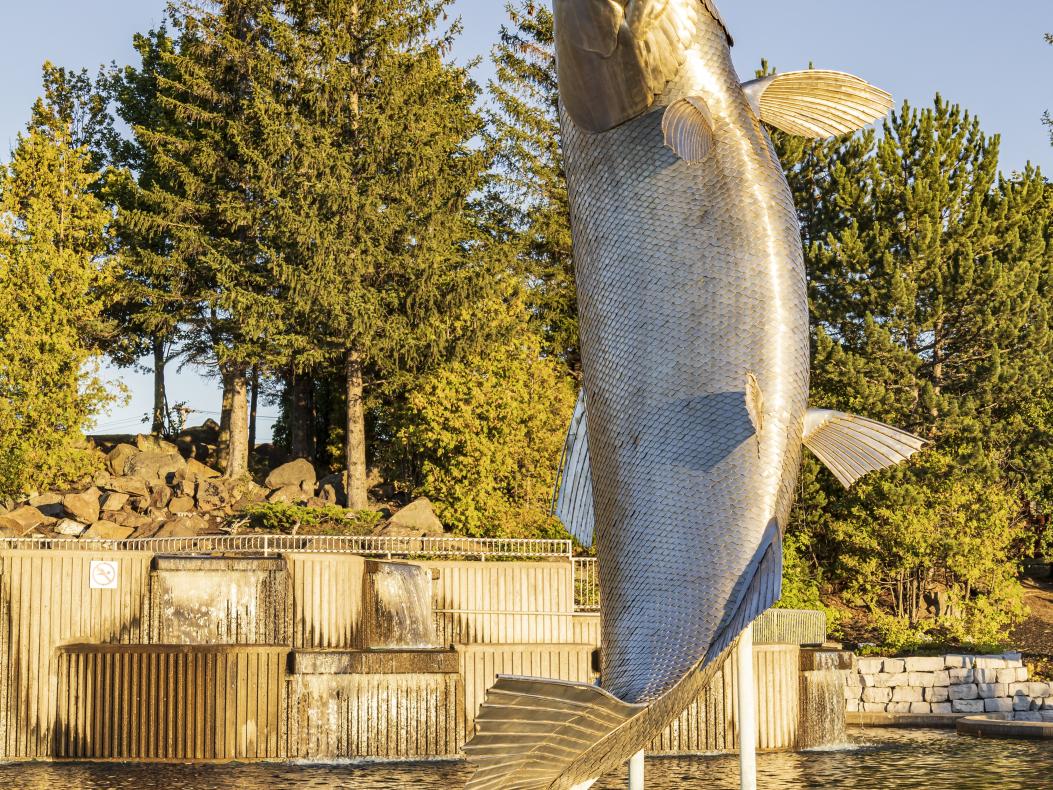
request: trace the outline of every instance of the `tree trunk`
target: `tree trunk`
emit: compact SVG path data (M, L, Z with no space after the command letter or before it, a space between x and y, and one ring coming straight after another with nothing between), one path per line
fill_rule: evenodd
M226 478L234 478L248 475L249 444L248 397L248 379L246 366L238 366L231 371L231 414L230 419L228 461L225 471Z
M164 434L167 422L167 403L165 374L166 360L164 339L160 337L154 337L152 341L153 359L153 407L151 425L151 434L159 436Z
M229 464L230 456L231 424L233 401L233 377L229 371L221 368L222 384L223 388L220 417L220 428L217 443L217 467L221 470L226 470Z
M294 458L302 458L313 459L314 414L313 405L313 378L308 374L291 371L290 455Z
M258 366L253 366L251 378L251 398L249 418L248 437L248 451L250 454L255 450L257 434L257 420L259 389L259 370Z
M363 376L361 356L352 349L346 355L346 417L345 450L346 464L345 487L347 496L348 508L356 510L366 509L368 505L366 455L365 419L363 401Z

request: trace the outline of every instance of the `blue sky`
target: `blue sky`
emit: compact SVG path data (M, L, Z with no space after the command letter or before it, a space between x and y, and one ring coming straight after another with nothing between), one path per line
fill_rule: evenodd
M1042 33L1053 30L1053 9L1048 0L1008 0L999 4L981 0L886 0L866 2L853 0L717 0L736 41L734 57L741 76L749 78L763 56L782 71L814 65L853 72L892 92L897 99L927 105L938 91L980 117L986 131L1002 133L1002 166L1005 171L1019 170L1030 160L1053 174L1053 148L1039 118L1053 104L1053 48L1045 44ZM6 158L39 90L39 67L46 58L64 66L97 68L100 63L132 58L131 36L162 21L162 0L39 0L6 4L0 38L0 158ZM457 0L455 8L466 28L454 54L461 63L484 55L476 74L482 83L492 74L486 58L505 17L503 0ZM150 407L150 378L127 371L107 371L110 379L124 381L131 392L131 403L99 418L99 429L133 432ZM218 388L194 371L172 372L169 384L171 402L184 401L201 413L191 418L196 422L218 409ZM260 419L261 441L269 437L271 418ZM261 415L275 415L274 407L262 406Z

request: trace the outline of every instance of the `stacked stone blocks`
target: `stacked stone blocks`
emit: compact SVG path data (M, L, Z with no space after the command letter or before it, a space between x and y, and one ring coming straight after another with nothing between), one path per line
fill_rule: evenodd
M1028 671L1018 653L1006 653L998 656L956 654L927 657L887 658L857 658L855 669L846 672L846 711L851 712L882 712L900 714L968 714L997 713L1010 714L1018 721L1053 721L1053 690L1048 683L1029 681Z

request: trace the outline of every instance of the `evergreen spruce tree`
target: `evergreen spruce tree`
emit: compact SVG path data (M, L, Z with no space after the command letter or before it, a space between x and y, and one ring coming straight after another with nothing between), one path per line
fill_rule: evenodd
M1050 128L1051 142L1053 142L1053 117L1048 110L1043 117L1043 123ZM1053 34L1046 33L1045 38L1050 45L1053 45Z
M151 412L151 432L160 435L170 430L170 416L165 375L167 365L177 358L183 323L195 317L196 304L186 294L187 271L172 254L172 239L162 230L144 229L136 214L149 209L148 195L159 190L177 193L178 181L166 173L152 150L143 143L135 129L164 133L176 132L177 122L172 112L161 102L159 79L175 77L165 59L175 55L175 43L163 27L143 35L135 35L133 44L140 57L140 66L113 67L104 80L103 93L115 104L117 116L134 131L130 138L115 138L109 148L109 160L118 168L109 179L108 195L118 207L115 225L121 270L115 281L115 297L108 310L118 327L117 341L108 347L108 354L119 366L131 366L148 356L153 380L153 404Z
M295 154L284 176L288 215L298 220L280 225L296 236L274 246L283 252L276 280L287 296L283 305L293 328L283 339L301 372L321 363L342 373L346 419L343 432L348 504L353 508L366 507L367 410L407 385L410 376L447 361L451 354L470 350L489 330L476 306L501 287L468 201L481 185L486 156L471 145L482 126L474 107L476 89L464 70L448 64L443 57L456 30L442 36L435 31L449 4L448 0L407 0L379 3L346 1L289 3L284 10L296 37L292 52L295 75L290 91L298 104Z
M912 429L935 443L913 465L868 478L846 494L812 463L805 466L804 491L793 526L796 541L834 578L871 580L868 596L856 591L877 612L888 612L891 599L895 616L885 622L884 639L902 625L915 637L926 627L954 630L957 638L990 637L993 620L971 616L1001 607L1014 612L1016 590L1003 573L978 584L961 555L947 552L960 520L969 522L986 501L1016 501L1017 508L995 508L999 521L988 524L994 539L973 560L1006 569L1019 542L1020 488L1027 492L1045 484L1041 477L1052 436L1036 437L1030 416L1047 403L1053 341L1048 325L1049 277L1046 242L1050 221L1048 193L1041 175L1030 169L1010 180L998 177L998 138L985 136L976 119L938 97L932 108L919 111L906 105L887 122L880 142L868 133L837 142L808 144L776 137L800 209L810 281L813 329L813 403L867 415ZM923 627L925 599L942 588L967 615L961 620ZM913 560L873 567L874 547L883 541L884 548ZM924 534L936 539L935 524L943 530L943 542L915 543ZM881 532L895 520L915 531ZM994 623L1002 631L1012 618Z
M140 185L138 199L143 208L132 211L129 225L148 242L136 247L143 259L179 285L179 296L194 314L187 322L186 350L191 360L217 366L223 385L219 463L228 477L244 475L248 467L248 380L251 367L266 360L270 346L268 335L282 307L271 281L271 260L263 227L268 215L257 172L262 141L267 140L266 117L259 111L275 81L273 52L266 27L272 4L249 0L225 0L212 4L182 3L170 7L170 26L176 33L177 47L156 49L161 66L148 78L156 82L158 113L149 113L135 134L160 177Z
M92 111L87 78L44 64L45 97L35 103L27 130L19 136L10 164L0 172L0 388L0 493L11 496L68 484L92 470L99 458L84 442L83 432L93 416L109 399L92 368L95 341L105 334L100 316L101 294L106 288L109 213L95 193L101 179L92 152L83 143Z
M488 87L494 108L488 113L486 139L495 163L487 199L494 235L510 245L519 265L519 275L527 282L531 310L544 341L544 352L561 357L573 371L579 367L577 312L567 191L560 141L552 14L547 4L526 0L508 5L509 23L503 26L493 56L497 74Z

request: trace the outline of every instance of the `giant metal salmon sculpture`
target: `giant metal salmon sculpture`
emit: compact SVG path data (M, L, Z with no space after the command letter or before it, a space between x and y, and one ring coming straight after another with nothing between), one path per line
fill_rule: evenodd
M794 497L802 445L808 446L846 486L865 473L900 463L922 447L921 439L853 414L808 409L809 341L806 278L799 227L789 188L762 121L790 133L818 138L853 132L888 113L891 96L848 74L814 70L777 75L741 84L730 59L731 38L712 0L555 0L556 51L579 302L584 388L566 445L556 511L578 539L589 544L595 534L603 603L601 686L502 676L488 694L466 753L477 768L468 788L568 788L588 784L646 746L703 689L742 630L780 597L781 539Z

